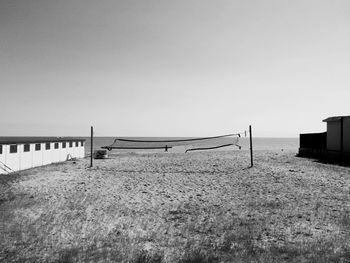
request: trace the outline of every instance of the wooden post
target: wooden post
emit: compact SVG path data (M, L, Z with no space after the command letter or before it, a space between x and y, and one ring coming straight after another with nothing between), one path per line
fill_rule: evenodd
M91 150L90 163L90 167L93 167L93 126L91 126Z
M253 152L252 137L252 130L251 125L249 125L249 129L250 141L250 153L251 163L251 167L253 167Z

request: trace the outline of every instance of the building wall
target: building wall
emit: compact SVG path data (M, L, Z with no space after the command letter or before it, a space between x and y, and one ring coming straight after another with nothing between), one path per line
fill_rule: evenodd
M43 165L46 165L52 163L52 150L54 145L52 144L54 143L48 143L49 146L49 149L46 149L46 145L47 143L43 143L43 150L42 148L43 156Z
M67 159L68 149L69 145L67 141L66 144L66 148L62 148L63 143L60 143L60 155L59 160L60 162L68 160Z
M340 139L341 131L341 125L340 121L329 121L331 122L327 122L327 150L334 151L340 151L341 149L341 137Z
M78 142L76 145L76 142L73 142L72 148L68 148L70 149L70 154L71 152L72 157L80 158L84 158L85 157L85 153L84 142L82 145L81 142Z
M73 148L74 157L80 158L84 158L85 156L85 152L84 143L82 144L83 143L79 141L79 143L78 141L76 145L76 141L75 143L74 141Z
M74 156L74 142L67 142L67 158L70 158Z
M44 145L43 143L39 143L41 146L40 150L36 150L35 147L36 144L33 144L34 148L33 149L33 158L32 167L35 167L43 165L43 151L42 153Z
M52 145L52 152L51 150L52 156L52 162L55 163L60 162L60 152L62 149L62 143L60 142L58 142L58 149L56 149L54 148L55 144L54 142Z
M5 147L6 149L7 145L0 145L1 148L2 146L2 151L0 151L0 173L4 173L3 167L3 163L7 163L6 162Z
M79 142L79 150L78 157L80 158L84 158L85 156L85 142Z
M13 153L10 153L10 149L11 145L7 145L5 155L6 153L6 165L10 167L12 170L17 171L20 169L19 156L19 146L17 146L17 152Z
M72 147L69 147L69 142L66 142L66 148L63 148L63 143L59 141L59 148L57 149L54 148L55 143L51 141L50 145L50 149L46 149L46 143L40 143L40 150L35 150L36 143L30 143L30 152L24 152L24 144L17 144L17 153L10 153L10 145L2 145L2 152L0 155L0 161L12 169L12 170L17 171L30 168L58 162L66 161L68 157L79 158L84 158L85 154L84 143L82 146L80 141L77 147L75 142L72 143ZM7 172L0 168L0 174ZM4 167L1 163L0 167Z
M346 153L350 153L350 118L348 117L343 119L343 151Z
M33 157L34 145L32 144L30 144L30 151L28 152L24 152L24 144L20 144L20 150L19 148L20 154L19 153L20 166L20 170L32 168L33 166Z

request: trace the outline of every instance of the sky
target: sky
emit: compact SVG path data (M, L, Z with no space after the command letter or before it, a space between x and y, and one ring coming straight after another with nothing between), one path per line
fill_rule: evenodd
M297 137L301 133L326 131L326 125L322 120L330 116L350 115L350 1L346 0L195 0L98 0L0 0L0 102L1 106L0 136L88 136L93 125L96 136L210 136L244 131L252 124L254 137Z

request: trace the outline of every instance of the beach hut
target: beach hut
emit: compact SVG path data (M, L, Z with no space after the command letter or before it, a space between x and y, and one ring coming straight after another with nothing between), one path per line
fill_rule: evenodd
M62 162L72 158L83 158L85 155L84 144L86 139L70 137L0 137L0 174L9 173L16 171L22 170L53 163Z
M326 155L327 147L326 148L327 140L327 132L322 132L320 133L314 133L300 134L299 139L300 144L299 151L299 156L310 157L321 157L325 155Z
M335 117L330 117L322 121L327 122L327 151L330 157L345 156L344 157L350 156L350 116L333 116Z

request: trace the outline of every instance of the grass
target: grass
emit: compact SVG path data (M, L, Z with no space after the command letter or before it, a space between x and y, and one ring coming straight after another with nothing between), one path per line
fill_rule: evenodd
M278 262L347 262L350 258L350 251L348 248L336 247L334 243L327 243L320 241L313 243L305 243L276 246L270 246L262 249L254 240L256 238L248 229L242 228L233 234L225 235L220 246L208 246L208 242L200 243L202 242L191 241L187 244L183 251L178 251L172 262L187 263L233 262L259 262L263 263ZM78 261L107 262L107 261L116 262L151 263L159 263L164 262L164 252L161 250L151 252L140 249L130 249L128 254L124 259L120 250L125 244L109 244L105 243L104 248L111 246L111 250L102 249L98 252L94 249L84 252L84 254L79 256L79 249L62 250L59 254L59 260L56 262L74 262Z
M252 221L241 220L236 218L236 222L222 225L222 217L217 219L221 221L214 223L221 224L223 229L217 231L222 231L222 237L212 236L205 234L208 228L205 224L192 229L183 245L181 250L177 248L171 262L186 263L232 262L259 262L263 263L276 262L346 262L350 259L350 251L349 247L345 246L346 240L336 239L329 242L322 240L292 244L286 244L262 246L262 238L266 225ZM101 248L98 247L97 243L84 252L83 255L78 256L80 249L73 249L60 251L59 256L59 262L69 262L84 261L102 262L106 261L117 262L150 263L158 263L165 262L164 253L165 247L147 251L141 248L145 238L138 235L134 240L125 238L105 240L100 244ZM161 244L167 243L162 236L154 235L152 241ZM195 237L197 232L202 230L203 234L199 238Z
M208 229L211 228L206 224L201 224L199 220L195 218L196 227L190 225L181 229L182 233L188 233L181 247L181 241L170 244L168 238L156 232L149 231L146 236L139 235L132 238L126 233L121 234L115 233L103 240L95 240L89 247L70 246L57 252L56 260L52 260L52 262L68 263L73 262L122 262L145 263L158 263L165 262L164 253L170 247L174 248L172 262L187 263L232 262L320 262L347 262L350 257L350 248L342 245L345 240L337 239L327 243L322 240L304 243L273 245L262 246L262 236L266 234L266 222L247 221L237 218L230 218L236 222L227 222L223 224L223 220L228 220L229 218L217 217L211 224L221 226L214 230L217 234L209 235ZM24 228L12 230L18 243L24 245L27 241L25 236L39 236L35 227L26 226L26 231ZM15 247L13 251L7 251L8 262L27 261L40 262L40 257L18 257ZM148 242L162 245L151 250L144 250L143 245ZM45 244L43 240L30 239L38 245Z
M269 164L265 155L260 161L257 156L257 168L244 170L239 167L227 167L231 172L226 174L222 167L232 163L223 158L223 164L213 167L208 165L208 160L199 155L182 166L184 160L155 158L159 165L166 167L174 161L177 168L186 167L186 174L157 173L158 166L147 156L143 156L151 167L141 167L142 159L137 155L131 159L132 167L122 161L114 171L112 166L105 168L86 169L79 162L74 166L69 164L26 171L13 177L5 176L0 179L0 211L0 262L88 262L179 263L240 262L279 263L284 262L350 262L350 211L347 206L350 200L347 194L350 181L347 168L340 168L333 172L332 168L309 163L304 160L297 161L288 155ZM192 171L196 164L202 169L200 173ZM303 168L304 173L289 172ZM287 167L283 161L288 161ZM220 168L219 172L213 171Z

